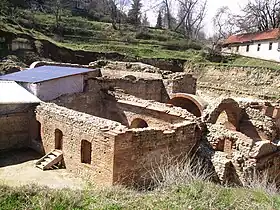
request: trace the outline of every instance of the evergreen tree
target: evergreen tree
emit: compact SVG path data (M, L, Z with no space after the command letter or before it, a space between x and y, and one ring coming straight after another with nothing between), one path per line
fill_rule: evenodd
M148 22L148 18L146 14L145 12L145 14L142 21L142 26L147 27L151 26L150 25L149 20Z
M133 0L132 3L131 8L128 13L128 22L133 25L137 25L136 26L141 24L141 10L140 12L142 5L141 0Z
M162 14L160 10L158 14L156 28L158 28L162 29L163 27L163 25Z

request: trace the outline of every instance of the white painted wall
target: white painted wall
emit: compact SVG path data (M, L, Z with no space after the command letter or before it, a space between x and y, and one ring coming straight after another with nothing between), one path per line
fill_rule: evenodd
M26 88L28 91L32 93L40 99L44 101L47 101L55 99L62 95L83 92L84 82L84 76L82 75L75 75L73 76L65 77L42 82L40 83L22 83L22 86Z
M239 44L228 45L231 47L229 49L228 47L222 48L222 52L229 53L238 54L250 57L261 58L261 59L279 61L280 63L280 51L278 51L279 44L279 40L272 40L268 41L261 41L249 43ZM269 50L269 43L272 43L272 50ZM246 52L247 45L251 45L249 47L249 52ZM260 51L257 51L258 47L258 44L260 44ZM239 51L237 51L237 47L239 46Z

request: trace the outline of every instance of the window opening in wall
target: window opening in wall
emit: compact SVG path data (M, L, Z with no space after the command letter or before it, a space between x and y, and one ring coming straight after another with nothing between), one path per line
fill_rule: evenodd
M36 128L37 128L36 133L35 140L39 142L43 141L42 140L41 135L41 123L38 121L36 121L36 125L37 123Z
M236 52L239 52L239 46L236 47Z
M61 130L57 129L55 129L55 149L62 150L62 142L63 134Z
M138 118L134 119L131 123L130 129L131 128L144 128L148 127L148 125L146 121L142 119Z
M272 50L273 43L271 41L269 44L269 50Z
M260 51L261 44L258 44L257 51Z
M91 158L92 146L91 142L90 142L86 140L82 140L81 143L81 161L82 163L91 164Z
M246 52L249 52L250 46L251 45L247 45L246 48Z

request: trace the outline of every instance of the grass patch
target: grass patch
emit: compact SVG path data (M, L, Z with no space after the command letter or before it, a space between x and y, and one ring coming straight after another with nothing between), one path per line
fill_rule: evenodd
M195 181L188 185L176 186L176 187L163 190L157 190L150 192L140 192L118 187L103 189L88 189L81 191L65 190L55 190L46 188L42 188L34 186L29 186L18 188L12 188L4 186L0 186L0 201L1 209L5 210L14 209L51 209L55 210L74 209L280 209L280 195L271 196L264 192L241 188L231 188L223 187L209 182Z

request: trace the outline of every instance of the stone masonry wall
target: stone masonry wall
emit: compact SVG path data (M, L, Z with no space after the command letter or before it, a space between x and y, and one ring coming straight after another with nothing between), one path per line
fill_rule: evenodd
M162 102L167 100L168 96L162 82L162 80L158 79L142 79L132 80L128 78L94 78L96 79L92 79L88 80L88 86L86 90L87 91L97 91L101 89L110 89L115 88L117 87L126 91L126 93L133 95L137 97L149 100L153 100Z
M181 158L186 156L196 144L198 137L196 132L196 123L190 123L186 121L180 124L177 124L175 130L165 130L165 131L148 128L140 129L133 129L123 134L118 135L116 139L115 145L114 168L114 183L122 183L132 185L139 185L141 186L147 184L151 181L150 176L160 168L158 168L163 162L167 163L167 159L171 160L171 158Z
M79 175L88 180L94 181L95 184L112 185L113 177L112 178L113 170L114 142L115 135L122 130L126 128L125 127L116 122L111 121L86 114L48 103L44 103L36 108L36 118L41 124L42 145L47 153L55 149L55 130L58 129L63 133L62 142L62 148L66 169ZM91 164L81 163L81 144L82 140L86 140L91 143Z
M61 106L81 112L82 112L95 116L99 117L103 117L106 112L105 107L105 103L103 99L104 98L104 94L99 90L98 91L94 91L83 93L78 93L66 95L60 97L52 101L54 103L60 106Z
M175 73L167 76L167 78L163 80L166 90L169 95L176 93L181 93L196 94L196 82L197 80L191 74L181 73Z
M24 148L29 146L31 135L32 137L32 129L31 124L33 120L34 122L35 117L29 108L28 110L21 110L17 109L17 112L11 113L0 114L0 150L5 150L19 148ZM1 107L6 106L4 105L0 105L0 108L2 111Z

